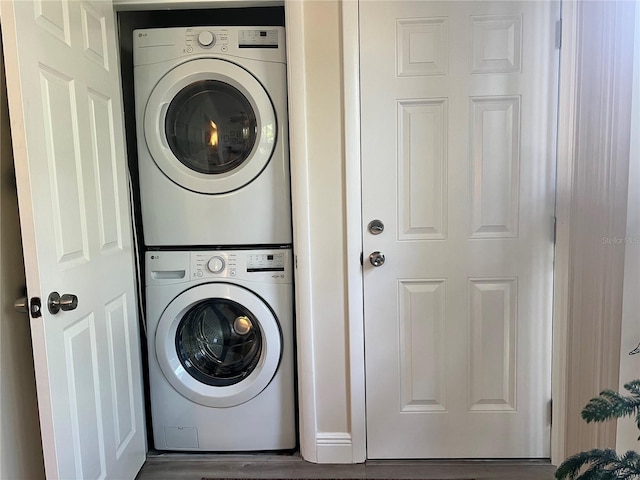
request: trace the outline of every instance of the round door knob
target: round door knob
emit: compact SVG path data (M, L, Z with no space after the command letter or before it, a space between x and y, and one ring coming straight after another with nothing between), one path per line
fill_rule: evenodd
M385 255L378 251L374 251L376 252L371 253L369 257L370 264L371 263L374 267L378 267L382 266L385 262Z
M52 292L48 298L48 309L51 314L57 314L60 310L67 311L73 310L77 308L78 304L78 299L76 295L70 294L65 294L61 296L56 292Z
M27 296L19 298L14 302L14 307L17 312L22 313L29 313L29 304Z
M224 260L222 257L218 256L214 256L208 261L207 266L208 270L212 273L216 274L221 272L224 270L225 264Z
M198 34L198 42L200 46L205 47L210 47L214 45L215 41L215 37L213 33L208 31L203 31Z

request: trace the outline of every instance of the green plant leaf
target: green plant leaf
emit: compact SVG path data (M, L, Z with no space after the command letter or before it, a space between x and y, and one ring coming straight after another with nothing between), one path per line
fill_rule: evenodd
M599 448L585 452L579 453L570 457L558 467L555 474L556 478L560 480L631 480L640 478L640 454L631 450L619 457L614 450L610 449L600 450Z
M612 390L603 390L598 397L592 398L582 411L582 417L587 423L594 422L600 422L616 418L620 418L628 416L636 416L636 422L640 430L640 380L635 380L626 384L624 388L632 394L630 396L626 396Z

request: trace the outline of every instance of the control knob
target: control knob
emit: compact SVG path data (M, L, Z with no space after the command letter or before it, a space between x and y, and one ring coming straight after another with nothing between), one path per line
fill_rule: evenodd
M215 256L211 258L210 258L207 264L207 267L210 272L216 274L220 273L224 270L225 266L225 264L224 259L220 256Z
M197 39L200 46L205 47L210 47L214 45L215 43L215 36L212 32L208 31L203 31L198 34L198 39Z

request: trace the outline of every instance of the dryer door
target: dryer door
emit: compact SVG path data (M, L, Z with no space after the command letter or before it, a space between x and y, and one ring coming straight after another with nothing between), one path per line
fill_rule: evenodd
M241 404L258 395L269 383L277 371L282 351L281 333L277 319L271 309L257 295L240 286L224 283L211 283L197 286L184 292L173 300L162 314L157 329L155 341L157 358L164 375L174 388L188 399L203 405L214 407L227 407Z
M199 193L210 194L222 194L241 188L256 178L269 162L274 149L277 132L276 116L272 103L266 91L254 76L236 64L220 59L197 59L179 65L164 76L152 91L145 110L144 125L145 139L153 160L166 176L182 187Z

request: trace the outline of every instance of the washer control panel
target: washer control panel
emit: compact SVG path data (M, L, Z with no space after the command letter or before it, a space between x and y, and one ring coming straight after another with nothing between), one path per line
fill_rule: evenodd
M266 283L281 283L286 284L292 282L293 256L291 248L282 248L278 249L242 250L221 250L169 251L163 250L145 252L146 268L146 286L175 284L206 281L216 279L231 281L238 280Z
M244 279L258 281L289 281L291 277L291 249L274 250L245 250L223 251L191 251L190 279L194 280L215 278Z
M191 253L191 265L192 279L219 277L233 277L237 276L238 256L236 252L204 252L195 251Z
M246 264L247 268L247 272L260 272L285 271L285 254L281 252L279 253L249 253L247 256L247 260Z
M213 256L208 260L207 265L208 270L212 273L215 274L221 273L225 267L225 262L223 257L219 256Z

